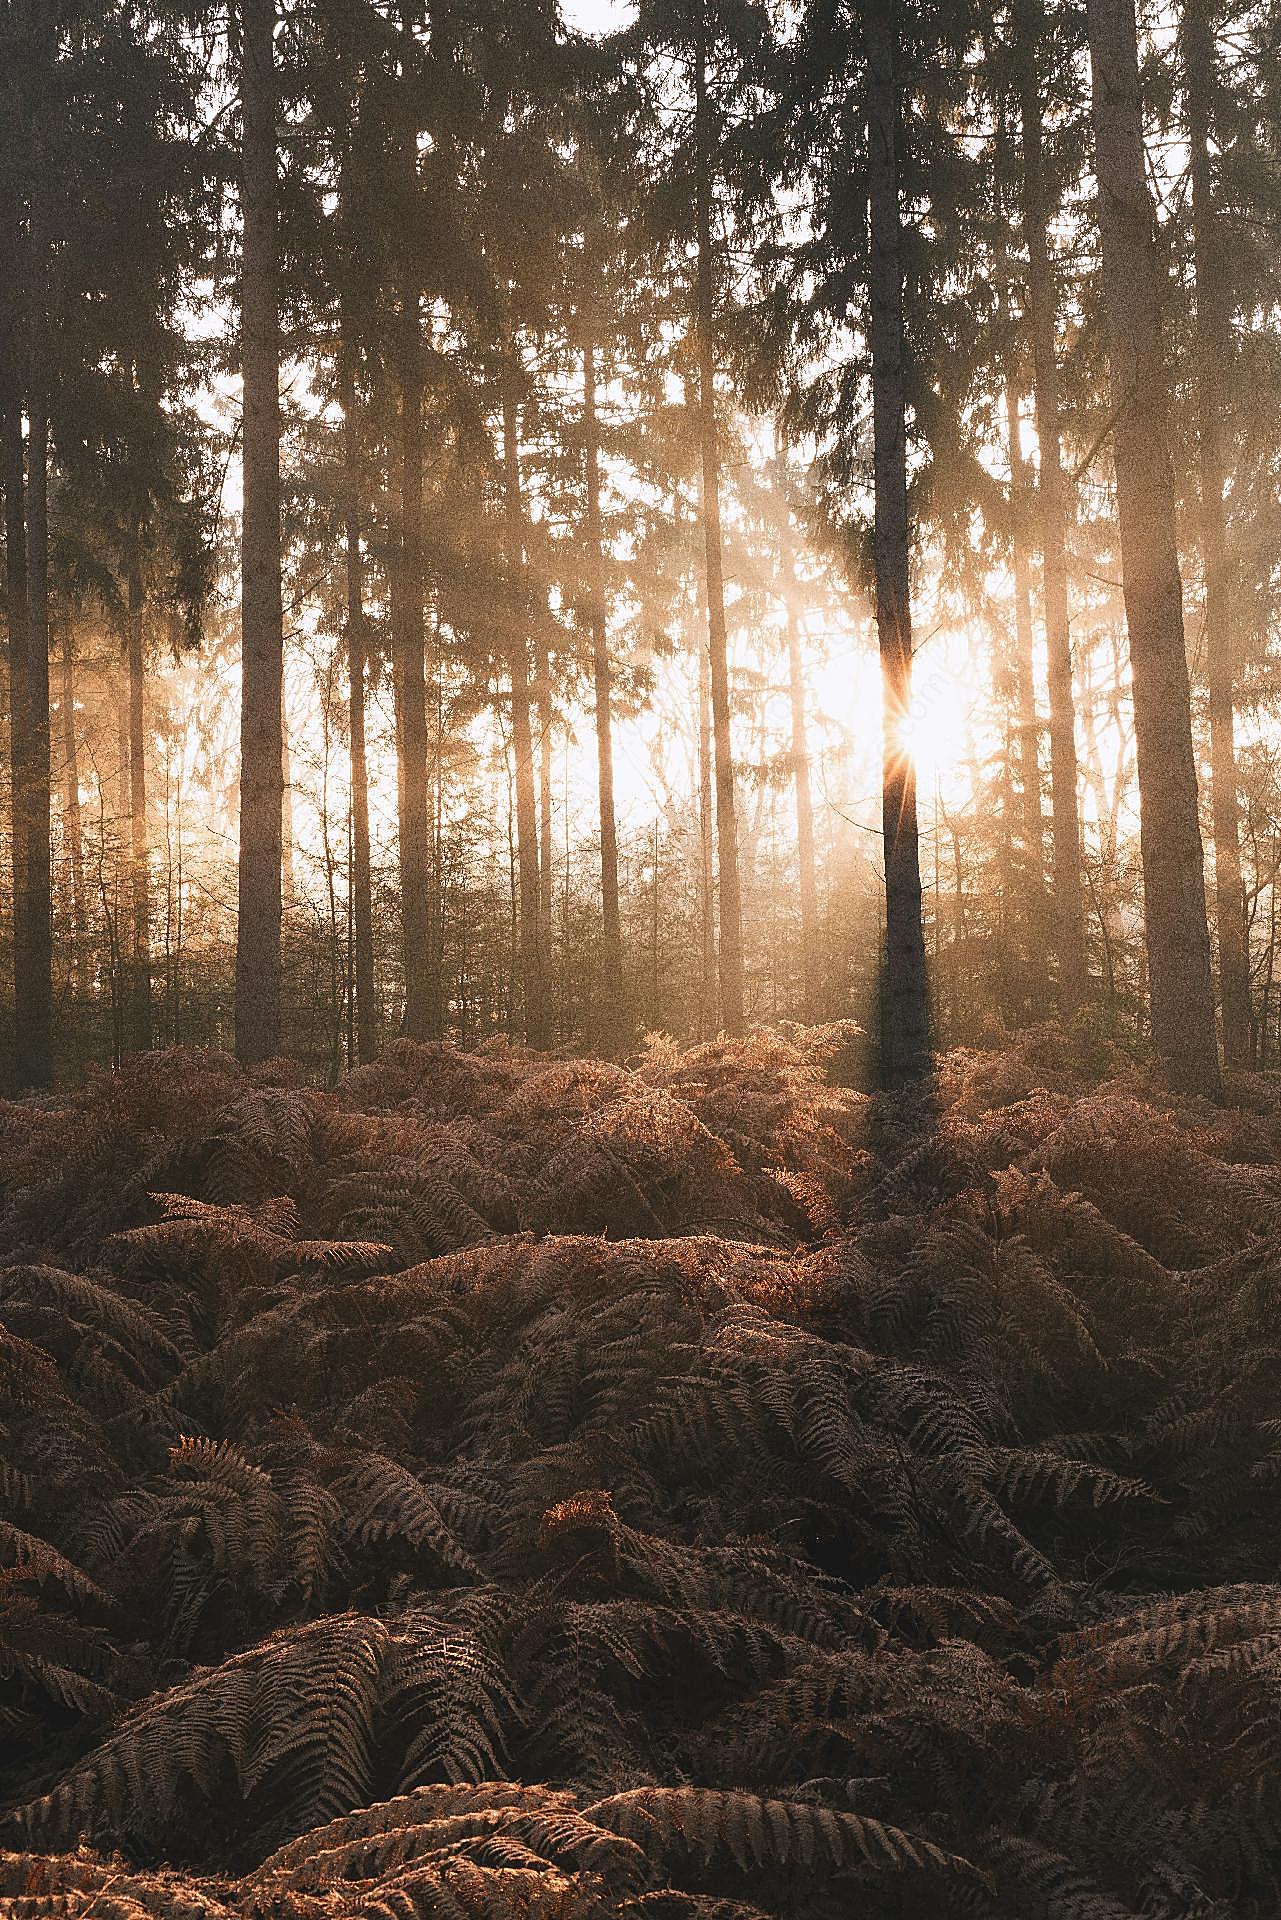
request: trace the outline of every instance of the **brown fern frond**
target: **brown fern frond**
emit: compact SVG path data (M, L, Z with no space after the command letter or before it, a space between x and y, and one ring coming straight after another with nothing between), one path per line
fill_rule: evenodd
M634 1789L593 1803L583 1810L587 1817L636 1841L646 1852L661 1859L694 1855L705 1865L727 1852L741 1871L796 1863L808 1872L839 1870L853 1864L949 1871L964 1865L928 1840L857 1814L799 1802L764 1799L752 1794L693 1787Z

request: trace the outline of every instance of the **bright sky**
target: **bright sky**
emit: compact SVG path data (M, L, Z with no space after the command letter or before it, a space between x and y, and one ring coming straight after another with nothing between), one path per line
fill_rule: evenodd
M636 8L627 0L562 0L562 12L567 24L578 31L600 35L617 30L630 23Z

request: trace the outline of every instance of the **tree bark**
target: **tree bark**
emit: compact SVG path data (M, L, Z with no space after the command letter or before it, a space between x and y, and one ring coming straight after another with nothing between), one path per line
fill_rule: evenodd
M1181 1090L1215 1097L1220 1091L1202 849L1192 737L1169 435L1167 379L1161 340L1160 279L1154 242L1154 214L1146 179L1134 0L1087 0L1095 153L1114 422L1114 444L1124 594L1132 671L1148 965L1154 1045L1171 1082Z
M52 925L48 523L47 498L49 427L44 381L43 273L37 264L43 246L33 212L32 252L33 366L28 412L27 535L27 738L26 785L23 797L24 862L29 948L28 1012L19 1035L19 1062L23 1084L46 1087L52 1079Z
M21 855L15 851L15 896L21 875L23 936L15 945L16 1071L22 1086L46 1086L52 1078L52 926L48 527L49 385L48 242L44 209L44 90L53 52L44 22L28 21L34 30L34 90L23 153L28 162L28 281L26 410L28 419L25 500L23 494L20 375L17 362L17 285L12 309L15 362L12 382L15 513L8 531L12 541L25 540L25 577L12 602L23 601L16 626L26 654L13 699L13 722L22 774L14 786L15 841L22 840Z
M1017 65L1023 154L1023 226L1028 255L1027 296L1033 355L1033 386L1039 461L1037 496L1040 516L1049 693L1054 945L1058 966L1058 1003L1060 1018L1069 1019L1084 1001L1088 984L1084 929L1081 839L1067 563L1068 502L1062 467L1056 334L1057 298L1048 242L1049 202L1045 175L1038 53L1042 42L1041 0L1016 0Z
M19 1085L25 1083L24 1035L29 1029L31 1001L31 948L26 867L27 838L25 812L29 762L28 597L26 553L26 501L21 391L17 333L17 210L10 205L5 210L0 260L6 258L2 328L0 332L0 428L3 432L10 783L15 1042L14 1073Z
M700 6L698 42L695 55L696 199L697 251L696 306L702 494L711 704L713 725L720 935L719 974L722 1022L729 1035L741 1034L745 1027L744 959L723 573L723 554L720 514L720 471L715 394L713 269L711 225L711 141L707 92L705 14Z
M595 726L597 749L601 878L603 971L600 1028L603 1051L609 1056L622 1051L626 1044L623 963L613 762L612 709L612 676L609 647L604 541L601 512L596 358L592 340L584 345L584 418L589 610L592 650Z
M550 967L552 948L553 871L552 800L552 713L550 664L546 626L550 616L545 600L540 597L536 610L530 602L534 625L534 697L538 736L539 817L539 932L545 966Z
M352 826L352 867L351 878L356 1055L363 1065L375 1060L378 1050L378 1010L375 991L371 863L364 675L366 650L362 557L360 543L360 471L354 381L349 343L343 338L339 360L340 401L344 426L344 520L347 602L348 701Z
M277 1055L281 1042L282 773L283 614L281 584L280 443L276 108L274 61L275 0L240 0L243 169L242 350L243 359L242 678L238 923L235 980L235 1036L237 1056L250 1063Z
M717 971L715 909L713 760L709 662L706 636L699 621L695 635L698 652L698 766L699 795L701 968L699 1036L704 1039L714 1037L717 1027Z
M61 623L62 636L59 700L65 787L63 836L67 852L71 885L73 938L75 947L74 966L77 995L83 997L85 986L88 932L86 910L82 813L80 794L79 745L75 716L74 628L70 617L64 613Z
M1200 539L1204 577L1204 608L1210 728L1213 833L1219 982L1224 1060L1232 1068L1248 1067L1251 1055L1251 1014L1248 934L1240 858L1234 713L1235 662L1228 576L1224 505L1225 468L1221 436L1224 402L1222 372L1231 358L1230 320L1224 305L1225 269L1220 259L1210 152L1210 96L1215 68L1214 42L1206 0L1186 0L1183 23L1188 132L1190 142L1196 312L1196 365L1200 482Z
M6 596L15 1034L14 1077L22 1084L22 1037L27 1024L30 995L30 946L25 866L24 796L27 784L28 734L28 597L26 555L26 505L20 343L22 235L20 213L21 144L23 123L19 63L14 60L3 75L0 169L0 433L3 437L3 498L6 562L5 589Z
M816 1019L819 1001L818 897L814 839L812 788L806 714L806 693L797 600L794 547L785 452L780 449L776 463L780 522L781 587L786 620L791 728L791 756L796 819L803 995L804 1018Z
M505 521L511 628L508 639L511 687L513 751L515 766L517 847L519 878L519 924L525 1041L533 1048L546 1048L550 1039L541 926L538 826L531 716L523 512L520 482L516 399L508 369L503 401L503 449L505 488Z
M886 945L881 1006L880 1078L887 1087L901 1087L925 1075L930 1063L929 1005L923 932L915 767L901 737L911 700L913 659L904 372L903 283L897 142L899 110L895 32L888 10L874 3L865 11L870 235L870 337L873 381L876 611L883 684L883 825L886 907Z
M1021 451L1018 396L1011 381L1005 391L1007 438L1009 450L1015 598L1015 634L1013 686L1020 795L1020 835L1023 847L1021 885L1026 948L1026 993L1033 1016L1044 1016L1048 995L1045 952L1047 930L1046 907L1045 841L1039 749L1040 727L1036 710L1032 592L1029 564L1029 506L1032 498L1028 468Z
M398 320L400 551L392 582L391 609L397 742L401 769L399 833L401 885L402 957L405 997L403 1027L408 1038L423 1041L439 1037L440 1015L431 941L431 812L428 787L428 740L425 669L425 604L423 547L423 375L420 288L409 261L402 263L401 308ZM417 173L410 142L408 166Z
M127 587L128 768L129 772L131 945L129 989L127 995L127 1044L133 1052L149 1051L153 1043L150 935L150 901L144 709L143 586L137 560L130 565Z

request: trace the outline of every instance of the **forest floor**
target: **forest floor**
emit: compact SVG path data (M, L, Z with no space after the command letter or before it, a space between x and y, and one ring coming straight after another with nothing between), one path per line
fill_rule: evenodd
M151 1055L80 1090L0 1107L0 1906L10 1916L578 1920L749 1920L754 1914L1185 1920L1281 1913L1281 1077L1238 1077L1223 1108L1176 1100L1136 1069L1047 1031L941 1061L931 1114L828 1085L825 1068L850 1036L821 1028L684 1051L654 1045L634 1070L497 1049L472 1055L400 1044L326 1094L207 1055Z

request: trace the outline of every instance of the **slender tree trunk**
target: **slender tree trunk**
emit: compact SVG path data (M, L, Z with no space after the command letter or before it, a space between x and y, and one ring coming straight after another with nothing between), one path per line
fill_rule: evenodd
M47 479L49 436L47 415L42 397L29 402L27 521L28 637L27 723L28 727L27 787L23 811L26 846L24 862L30 947L29 1025L19 1039L23 1083L43 1087L52 1079L52 944L51 781Z
M75 948L74 967L78 997L84 997L88 933L86 911L82 814L80 792L79 747L75 715L74 632L71 617L64 615L62 622L60 693L61 744L64 767L65 792L63 833L67 851L71 884L73 937Z
M541 600L534 615L534 695L538 737L540 886L539 893L539 929L545 967L550 967L552 950L553 865L552 842L552 716L550 665L546 625L549 610Z
M519 925L525 1037L530 1047L545 1048L550 1039L541 926L538 828L531 716L523 512L520 482L516 401L509 374L503 402L503 447L505 486L505 516L511 627L509 642L512 707L512 731L515 768L517 857L519 876Z
M714 866L714 810L712 736L708 647L702 625L698 621L695 632L698 655L698 749L701 943L700 1010L699 1033L703 1039L712 1037L717 1029L717 983Z
M1067 568L1068 500L1062 467L1056 334L1057 298L1048 242L1050 210L1043 158L1042 116L1038 55L1042 40L1041 0L1016 0L1020 110L1023 150L1023 226L1028 255L1027 299L1032 340L1035 420L1039 452L1038 499L1040 514L1050 713L1050 767L1052 815L1054 944L1058 965L1059 1016L1069 1019L1083 1002L1087 988L1077 760Z
M19 256L17 210L8 191L0 237L0 270L4 275L4 303L0 336L0 425L3 431L7 634L15 1019L14 1072L20 1086L29 1080L24 1036L30 1032L32 1001L30 906L26 875L26 811L30 763L28 608L24 451L17 320Z
M1183 23L1188 125L1191 159L1197 345L1196 364L1200 469L1200 533L1204 574L1206 655L1209 701L1214 859L1218 939L1218 963L1224 1059L1232 1067L1248 1067L1251 1050L1249 951L1239 841L1234 712L1234 654L1226 560L1224 497L1225 472L1221 438L1224 398L1221 374L1231 358L1230 322L1224 307L1225 269L1220 258L1209 145L1210 97L1215 69L1214 42L1206 0L1186 0Z
M408 264L403 271L398 327L400 408L400 555L393 574L391 604L397 739L401 767L399 832L401 881L402 959L405 991L404 1030L409 1038L421 1041L439 1037L440 1018L432 960L431 925L431 828L428 783L428 740L425 669L425 605L423 548L423 375L420 289Z
M915 767L903 744L902 729L911 702L913 649L910 589L904 372L903 282L897 143L899 111L895 32L889 11L873 4L865 13L871 257L870 282L874 436L876 608L884 699L883 820L886 904L886 949L881 1011L881 1078L886 1087L904 1086L928 1071L930 1054L929 1009L922 918Z
M707 90L705 22L701 9L695 63L697 272L696 305L702 493L711 698L714 744L719 907L720 911L719 976L722 1021L728 1034L742 1034L745 1026L744 960L723 574L723 556L720 513L720 469L715 394L711 144Z
M26 902L27 953L26 1014L19 1024L17 1060L22 1084L45 1086L52 1079L52 931L48 481L50 340L47 233L45 216L44 83L52 62L52 48L42 20L38 30L36 93L30 118L29 267L26 517L27 569L25 731L25 771L21 815L25 844L22 861Z
M1020 793L1020 833L1023 845L1022 884L1027 965L1026 990L1034 1016L1044 1015L1048 996L1045 950L1047 932L1046 911L1045 841L1039 749L1040 728L1036 709L1032 591L1029 563L1029 507L1032 499L1028 468L1021 451L1018 398L1013 383L1007 383L1005 397L1013 521L1013 556L1015 599L1015 637L1013 683Z
M243 1061L258 1061L278 1054L281 1042L282 781L283 616L281 585L279 339L278 313L276 99L274 67L275 0L240 0L243 161L242 354L243 360L242 676L239 875L235 999L236 1051Z
M127 997L128 1047L135 1052L149 1051L153 1043L150 934L150 901L144 709L143 590L137 561L130 565L127 588L127 627L126 632L130 842L131 922L130 975Z
M779 505L781 582L786 622L791 720L791 759L795 798L804 1015L811 1020L817 1016L820 988L820 960L818 942L818 897L814 837L811 773L806 714L806 692L797 601L794 542L788 496L786 454L781 449L776 462Z
M292 762L289 733L288 706L282 688L281 782L282 788L282 909L292 908L296 903L295 849Z
M1108 327L1123 582L1132 672L1152 1030L1156 1050L1175 1087L1214 1097L1220 1090L1195 760L1193 751L1169 435L1167 379L1162 348L1159 273L1154 243L1154 214L1146 179L1134 0L1088 0L1096 174L1103 255L1103 294Z
M0 433L3 437L3 505L5 529L7 658L11 820L12 916L14 962L14 1076L20 1085L24 1076L23 1036L29 1024L31 949L25 867L24 797L27 786L28 734L28 594L26 560L26 512L20 347L23 292L20 199L24 121L20 62L12 60L1 74L0 161Z
M605 580L605 554L601 515L596 363L594 345L589 339L584 347L584 413L589 600L598 773L603 948L602 1013L600 1024L603 1049L608 1055L621 1051L626 1044L623 965L613 764L612 681L608 631L608 605Z
M349 345L345 339L340 348L340 400L344 425L344 523L346 563L349 744L351 769L353 954L356 1056L363 1065L373 1060L378 1052L378 1010L375 992L371 864L364 676L366 647L362 559L360 543L360 475L354 382Z

